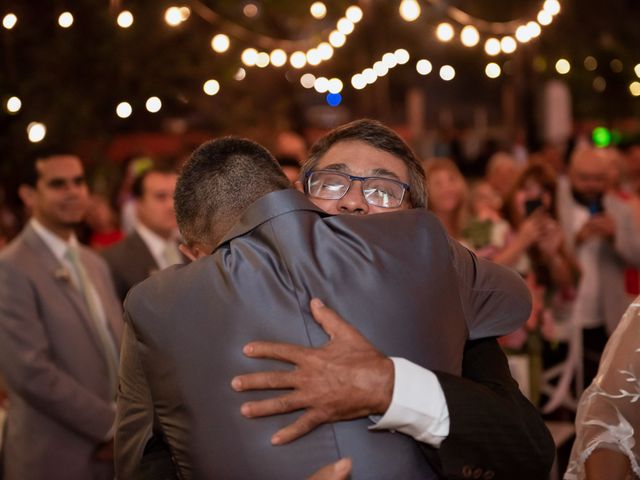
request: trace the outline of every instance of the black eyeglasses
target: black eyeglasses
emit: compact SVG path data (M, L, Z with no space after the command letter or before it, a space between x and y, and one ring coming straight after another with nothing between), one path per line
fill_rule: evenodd
M331 170L308 171L305 175L306 179L305 186L306 193L311 197L330 200L337 200L345 196L351 187L353 180L361 181L362 194L368 204L384 208L396 208L401 206L405 193L411 189L409 185L394 179L382 177L361 177Z

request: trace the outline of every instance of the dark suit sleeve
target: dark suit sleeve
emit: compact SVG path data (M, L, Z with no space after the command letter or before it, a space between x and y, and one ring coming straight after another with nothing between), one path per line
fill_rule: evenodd
M154 416L154 410L150 390L138 354L138 343L127 313L121 353L120 375L115 438L115 462L117 478L135 480L169 480L178 478L174 467L169 449L164 440Z
M495 339L483 339L467 343L463 360L463 378L435 371L445 394L450 417L450 433L438 449L423 444L423 448L432 463L446 479L477 478L472 476L465 476L480 469L480 478L491 478L491 471L494 479L540 480L548 478L555 452L553 441L539 413L521 393L516 383L511 376L505 356Z

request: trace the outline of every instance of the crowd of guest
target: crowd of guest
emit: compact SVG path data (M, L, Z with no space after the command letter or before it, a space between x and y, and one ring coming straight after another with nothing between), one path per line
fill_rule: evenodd
M596 377L602 352L630 303L640 291L640 146L600 149L584 144L561 156L551 148L517 159L507 152L497 152L489 159L484 177L466 177L454 160L443 157L425 158L422 162L426 176L427 208L439 219L449 235L479 256L515 270L525 279L533 300L532 315L521 329L499 339L504 351L526 359L526 372L517 379L531 402L542 410L555 396L545 387L544 372L569 358L577 330L580 355L579 362L572 364L571 388L576 396ZM67 232L105 260L120 304L131 288L155 272L188 259L181 249L173 202L180 163L143 157L127 162L119 185L112 187L113 195L89 195L88 189L78 193L83 222L81 229ZM104 323L109 314L111 299L101 298L101 279L87 275L92 268L75 266L72 260L68 267L70 281L79 285L91 315ZM65 211L52 209L54 200L39 194L35 185L21 187L20 196L34 218L27 223L38 235L64 216ZM19 233L22 213L0 204L0 251ZM302 160L288 154L277 157L292 184L306 182L300 175ZM82 169L64 181L85 186ZM558 401L552 410L572 411L570 403ZM103 440L111 442L112 432L105 430ZM93 310L96 297L100 297L97 316ZM108 425L110 416L101 411ZM7 402L1 391L0 400Z

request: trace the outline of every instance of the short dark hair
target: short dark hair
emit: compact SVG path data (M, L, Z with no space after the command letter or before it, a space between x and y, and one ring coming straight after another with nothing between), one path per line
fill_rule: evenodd
M385 151L400 159L407 166L409 174L410 197L413 208L425 207L426 203L425 177L423 168L412 150L402 138L394 131L380 122L369 119L360 119L333 129L313 144L309 152L307 160L302 167L301 178L304 179L305 175L314 168L331 147L340 142L347 141L362 141L377 149Z
M70 156L77 157L76 154L63 148L51 146L41 147L33 150L30 153L19 166L18 179L18 183L17 188L21 185L27 185L32 187L36 186L39 177L39 173L37 169L37 163L54 157L65 156Z
M253 202L270 192L290 188L290 183L269 151L257 143L250 140L237 137L225 137L205 143L195 150L184 166L178 179L174 196L174 205L179 229L187 243L199 242L210 244L214 239L214 229L217 223L224 225L234 220Z
M140 199L144 196L145 192L145 181L148 176L153 173L156 173L164 175L170 175L177 174L176 170L170 167L166 166L153 166L142 171L134 180L132 184L131 189L132 196L136 199Z

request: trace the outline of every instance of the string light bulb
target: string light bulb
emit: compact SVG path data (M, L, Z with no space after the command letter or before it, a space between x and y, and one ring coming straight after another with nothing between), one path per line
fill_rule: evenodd
M260 68L265 68L269 65L270 61L270 55L265 52L259 52L256 58L256 60L255 65Z
M293 68L300 69L304 67L306 65L307 61L305 53L301 51L295 51L290 55L289 60L290 63Z
M131 27L134 21L134 19L133 15L130 11L126 10L122 10L119 14L117 18L117 24L122 28L127 28Z
M308 50L306 56L306 60L309 65L315 66L319 65L322 61L322 58L319 51L315 48L311 48L313 49Z
M526 27L531 38L535 38L539 36L541 33L541 28L540 26L537 22L531 21L527 23Z
M514 53L517 47L517 44L514 38L510 36L506 36L501 39L500 43L501 49L504 53L509 54Z
M182 15L180 11L179 7L173 6L168 8L165 12L164 19L166 23L170 26L175 27L181 24L183 20L182 19Z
M438 25L436 29L436 37L442 42L448 42L453 39L454 35L454 30L451 24L444 22Z
M151 113L157 113L162 107L162 103L159 97L155 96L151 96L153 97L148 98L145 104L146 109Z
M354 29L354 23L349 20L346 18L342 18L338 20L336 27L339 32L345 35L348 35L352 33Z
M126 102L122 102L118 104L116 108L116 112L117 116L124 119L130 117L132 113L132 107L130 103Z
M634 67L634 71L636 75L640 78L640 63L639 63Z
M270 57L270 61L272 65L276 67L280 67L286 64L287 60L287 55L285 51L281 49L276 49L271 52Z
M394 54L397 64L402 65L407 63L410 59L410 55L408 51L404 49L397 49L394 53Z
M219 91L220 89L220 85L218 81L214 79L208 79L203 85L203 90L207 95L212 96L216 95Z
M351 83L354 89L359 90L363 89L366 87L367 83L362 74L359 73L352 76Z
M495 56L499 54L501 50L501 46L500 41L496 38L493 38L493 37L486 40L484 47L486 53L491 56Z
M328 92L333 94L337 94L341 92L343 88L343 83L340 79L336 78L331 78L328 82L327 90Z
M334 53L333 48L330 44L326 42L322 42L316 47L321 59L321 60L325 61L330 59L331 57L332 59L333 53Z
M639 97L640 95L640 82L636 81L634 81L629 85L629 89L631 93L634 97Z
M549 13L550 15L554 16L556 15L560 12L561 8L560 3L556 0L546 0L543 5L543 10Z
M12 13L7 13L3 18L2 24L5 29L10 30L14 28L17 23L18 19L16 15Z
M254 48L247 48L242 52L241 56L241 60L245 66L255 66L257 61L258 53L256 49Z
M336 30L335 30L330 33L329 38L329 42L333 47L338 48L342 47L346 42L346 36L342 33Z
M345 13L345 17L354 24L359 22L363 17L363 13L360 7L354 5L349 7L348 7Z
M518 41L522 43L526 43L530 41L531 40L531 36L529 30L526 25L521 25L516 29L515 36Z
M74 18L71 12L66 11L62 13L61 13L58 18L58 22L59 26L66 29L67 28L71 27L74 21Z
M462 30L460 34L461 43L467 47L472 47L476 46L479 42L480 38L478 30L472 25L466 25Z
M556 71L560 74L564 75L570 72L571 66L568 60L563 58L562 58L557 61L555 65Z
M224 53L229 49L230 45L230 40L228 36L224 34L217 34L212 38L211 43L211 47L215 52L220 53Z
M305 88L308 89L313 88L316 78L313 74L309 73L306 73L301 76L300 81L301 85Z
M22 104L21 100L17 97L15 96L11 96L6 102L6 110L10 113L14 114L20 111Z
M492 63L487 64L485 68L485 73L489 78L494 79L499 77L501 73L501 69L499 65L496 63L492 62Z
M552 23L553 19L553 15L546 10L542 10L538 13L537 18L537 20L540 25L546 26Z
M408 22L412 22L416 20L421 14L421 8L419 4L416 0L402 0L399 7L399 12L402 19Z
M454 68L449 65L445 65L440 68L439 73L440 76L442 80L446 81L450 81L454 78L456 73Z
M43 123L37 122L31 122L27 127L27 135L30 142L34 143L38 143L44 139L46 135L47 131L46 127Z
M429 60L425 59L420 59L416 64L416 68L417 72L421 75L427 75L432 72L433 68L431 63Z
M310 12L312 16L316 19L321 19L325 17L327 13L327 9L325 4L322 2L318 1L313 3L310 7Z

